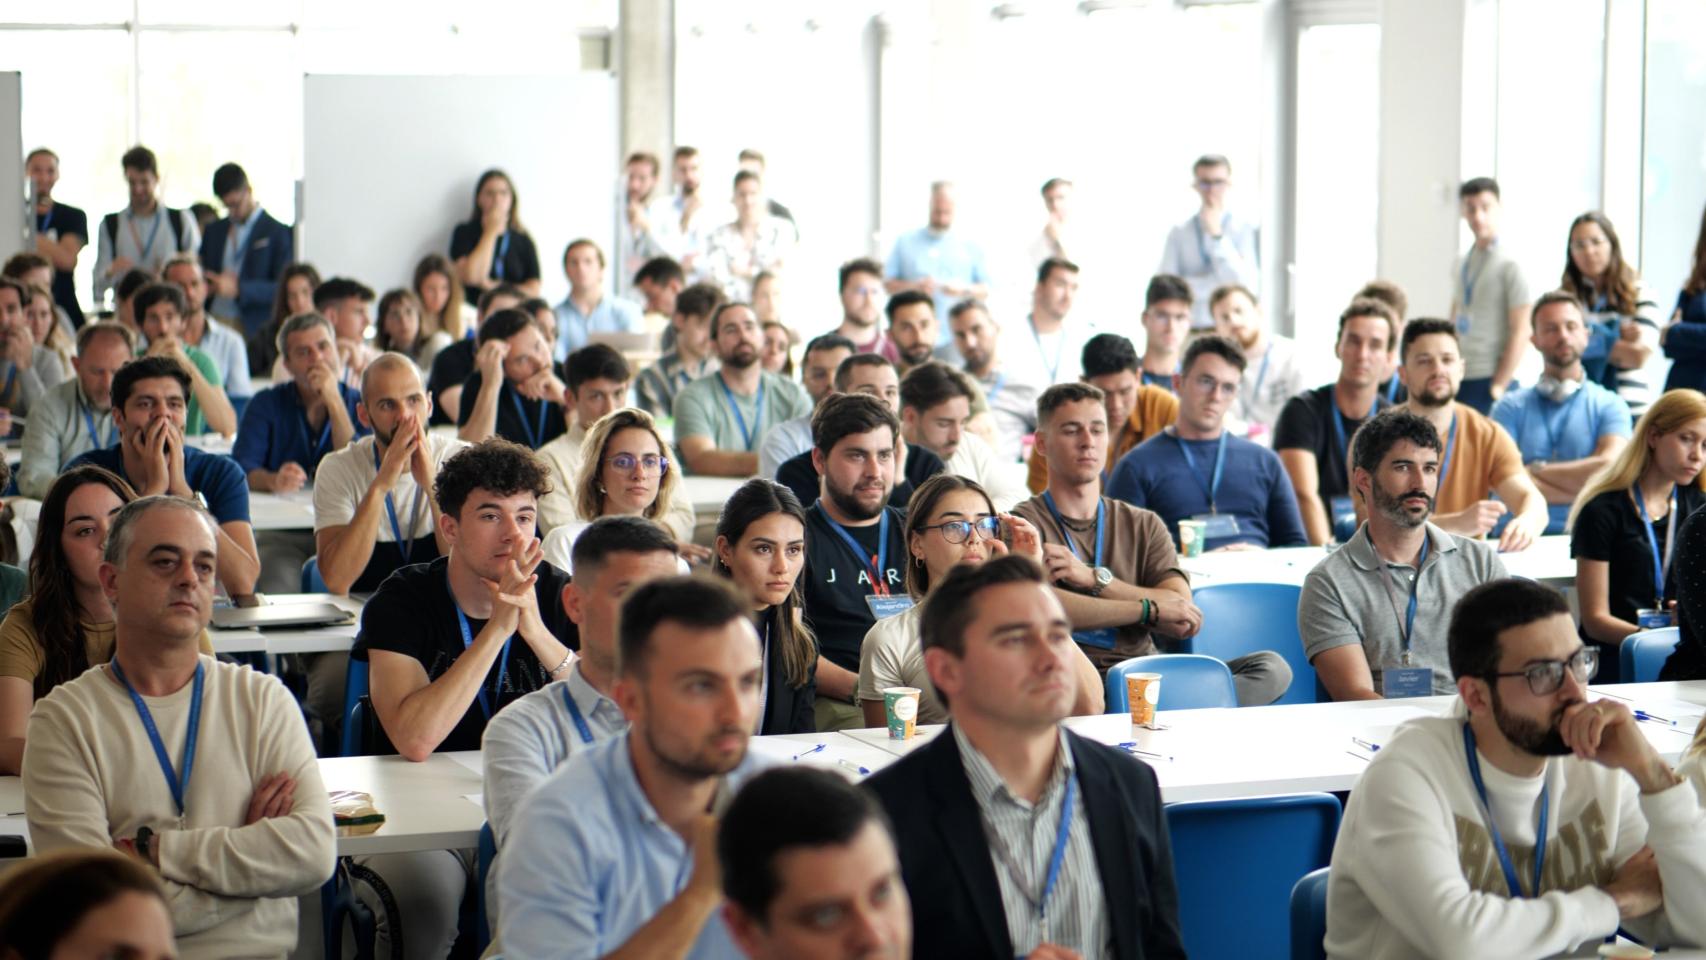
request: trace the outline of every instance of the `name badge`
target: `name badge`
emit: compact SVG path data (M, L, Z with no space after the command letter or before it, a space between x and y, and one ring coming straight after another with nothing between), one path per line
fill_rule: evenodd
M1074 641L1081 645L1105 650L1114 648L1117 640L1117 631L1112 628L1101 628L1103 629L1076 631L1072 634Z
M1669 610L1653 608L1643 608L1637 611L1637 624L1643 630L1666 628L1674 625L1672 614Z
M1426 667L1389 667L1382 672L1382 694L1385 698L1390 699L1433 696L1433 669Z
M879 595L871 594L864 598L874 618L879 620L902 613L913 607L915 602L910 595Z
M1241 532L1235 515L1212 513L1195 515L1189 519L1204 523L1204 537L1208 540L1212 540L1238 536Z
M1456 327L1459 334L1464 335L1468 334L1470 329L1470 316L1465 312L1459 312L1456 317Z

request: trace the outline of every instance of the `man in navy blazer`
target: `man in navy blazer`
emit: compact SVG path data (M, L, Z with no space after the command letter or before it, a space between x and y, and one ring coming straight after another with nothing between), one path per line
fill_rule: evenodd
M246 339L252 338L269 324L279 277L294 257L292 228L267 214L258 204L244 170L235 163L225 163L214 172L213 188L229 215L209 225L201 243L199 259L206 274L211 296L207 308L215 316L241 319Z
M1060 726L1073 701L1071 624L1035 561L1011 555L955 569L935 588L922 611L920 631L929 678L951 713L951 724L936 739L868 780L893 822L906 888L913 892L914 955L921 957L1056 958L1076 956L1125 960L1184 957L1170 847L1156 777L1145 764L1119 751L1072 734Z

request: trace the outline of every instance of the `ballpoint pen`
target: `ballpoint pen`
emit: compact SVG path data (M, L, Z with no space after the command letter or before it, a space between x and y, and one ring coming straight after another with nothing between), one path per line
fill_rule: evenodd
M797 761L806 756L820 752L826 749L826 743L819 743L810 749L801 753L797 754L792 757L792 761Z
M1137 741L1129 741L1118 744L1120 748L1125 750L1129 753L1173 761L1174 756L1139 749Z
M1653 722L1673 726L1677 726L1676 721L1659 716L1640 709L1636 709L1632 713L1637 720Z
M1353 736L1351 738L1353 742L1371 753L1377 752L1381 749L1381 745Z
M868 768L856 764L844 758L837 758L837 764L862 776L867 776L870 772Z

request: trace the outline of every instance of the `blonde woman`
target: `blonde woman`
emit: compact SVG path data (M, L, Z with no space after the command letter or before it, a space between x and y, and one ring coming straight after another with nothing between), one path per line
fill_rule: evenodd
M580 468L568 493L573 502L577 519L553 528L543 540L544 559L572 576L571 552L575 540L594 520L607 515L636 515L662 523L674 496L679 468L649 415L634 408L620 408L592 424L583 443Z
M1589 480L1574 504L1568 524L1577 571L1576 588L1579 599L1583 639L1602 647L1597 682L1608 683L1620 680L1616 647L1630 634L1651 625L1669 625L1679 572L1670 561L1684 521L1706 501L1702 472L1706 464L1706 396L1695 390L1676 390L1665 394L1640 417L1630 442L1612 463ZM1641 622L1640 610L1658 611L1646 625Z

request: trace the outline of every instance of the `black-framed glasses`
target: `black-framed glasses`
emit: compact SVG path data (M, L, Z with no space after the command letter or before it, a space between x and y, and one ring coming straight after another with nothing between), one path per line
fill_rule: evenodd
M1489 673L1489 679L1512 677L1525 677L1531 693L1537 696L1545 696L1556 692L1563 683L1566 666L1578 682L1585 684L1596 674L1599 663L1599 651L1597 647L1584 646L1566 661L1550 660L1533 663L1520 672Z
M980 539L990 540L998 538L1000 533L1000 518L995 516L987 516L974 521L956 520L915 528L920 531L939 530L944 540L951 544L965 543L975 530Z
M631 474L638 466L644 475L661 475L669 470L670 462L668 457L650 454L637 457L630 454L623 453L606 458L605 463L621 472Z

